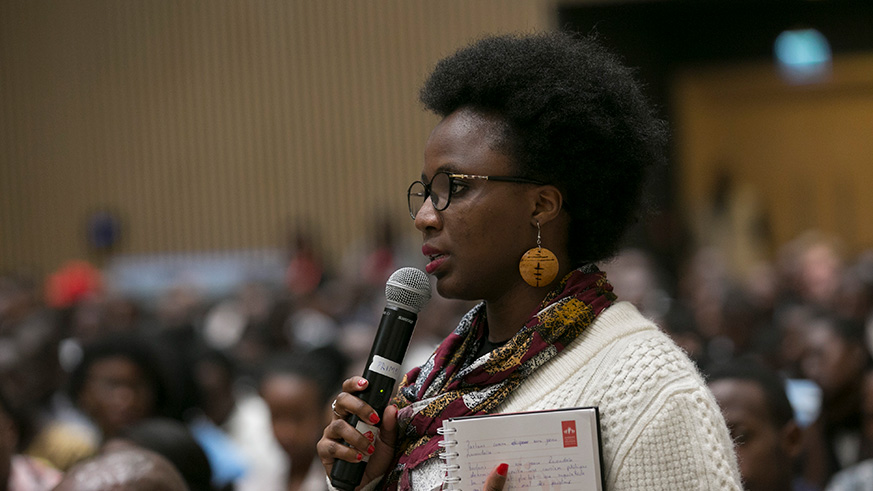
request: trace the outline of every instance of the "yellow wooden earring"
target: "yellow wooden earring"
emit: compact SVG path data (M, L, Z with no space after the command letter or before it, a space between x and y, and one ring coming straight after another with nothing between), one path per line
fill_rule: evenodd
M536 220L537 230L537 246L528 250L522 257L519 263L519 270L522 277L529 286L538 287L547 286L554 280L557 275L559 267L558 261L555 255L548 249L542 248L541 243L541 230L539 222Z

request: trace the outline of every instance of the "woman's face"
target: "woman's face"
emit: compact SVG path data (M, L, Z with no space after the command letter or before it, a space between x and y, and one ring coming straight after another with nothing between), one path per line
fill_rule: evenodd
M827 323L829 321L819 321L812 324L807 334L805 351L802 365L806 376L818 384L822 390L825 401L829 401L849 390L858 379L862 376L866 360L861 346L849 342L837 335Z
M790 482L791 459L798 449L798 443L792 438L793 434L784 427L780 427L770 416L771 411L764 391L758 383L749 380L722 378L710 384L710 388L721 409L735 445L741 474L743 478L746 490L757 491L780 489L780 484Z
M261 395L270 409L273 432L276 440L292 460L307 464L312 461L315 451L315 445L321 437L325 421L326 410L319 403L320 392L316 383L298 376L278 374L268 377L261 385Z
M81 406L101 429L107 438L115 435L122 429L155 414L155 396L154 389L146 376L137 364L123 356L111 356L95 361L89 368L85 384L79 397Z
M458 179L449 206L443 211L435 211L430 200L426 201L415 217L415 226L423 235L423 253L430 260L426 270L437 278L437 289L443 297L469 300L496 300L512 289L524 284L518 270L518 261L525 251L536 245L536 229L534 225L535 194L537 187L533 185L472 179ZM422 181L428 183L437 172L445 172L492 176L519 176L508 155L494 149L494 137L501 134L500 121L466 109L459 109L442 120L432 132L426 144Z

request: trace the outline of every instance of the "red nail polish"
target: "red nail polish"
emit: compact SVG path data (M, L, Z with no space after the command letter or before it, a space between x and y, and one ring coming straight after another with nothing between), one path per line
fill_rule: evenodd
M373 442L375 437L374 433L371 431L369 431L364 434L364 436L371 442Z
M501 463L497 468L497 473L501 476L505 477L507 475L508 469L508 464L505 463Z
M379 416L375 413L372 413L369 418L369 421L373 424L377 424L380 420Z
M360 379L359 381L358 379L357 385L362 388L366 386L367 385L367 381L364 379Z
M360 453L358 453L356 456L356 460L360 461L361 459L362 461L363 455Z
M370 445L367 450L368 455L369 454L373 454L375 450L375 447L372 445Z

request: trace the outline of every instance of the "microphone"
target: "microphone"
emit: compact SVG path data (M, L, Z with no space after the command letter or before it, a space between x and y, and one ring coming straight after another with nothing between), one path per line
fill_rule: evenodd
M417 268L405 267L394 272L387 281L385 292L387 302L367 362L363 377L369 381L368 387L357 396L371 406L381 417L390 400L395 384L402 375L401 365L411 338L418 313L431 297L430 283L426 274ZM361 462L353 463L341 460L335 460L330 476L333 486L344 491L353 491L360 483L370 455L365 455ZM345 420L363 434L371 430L374 435L378 435L378 428L360 420L357 415L351 415Z

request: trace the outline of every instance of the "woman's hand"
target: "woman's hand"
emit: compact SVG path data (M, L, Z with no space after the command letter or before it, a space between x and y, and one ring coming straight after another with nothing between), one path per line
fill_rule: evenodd
M508 468L508 464L503 463L493 469L486 479L483 489L483 491L503 491L507 478Z
M370 455L361 484L365 485L372 480L384 475L388 470L394 455L394 447L397 435L397 408L392 405L388 406L381 417L367 404L354 394L366 389L368 381L361 377L355 376L343 382L343 392L339 394L335 400L333 418L324 431L322 439L317 443L317 452L328 475L337 459L355 463L360 462L366 455ZM378 437L369 433L363 434L344 420L350 414L356 415L363 421L375 425L381 423ZM350 446L344 445L346 441Z

